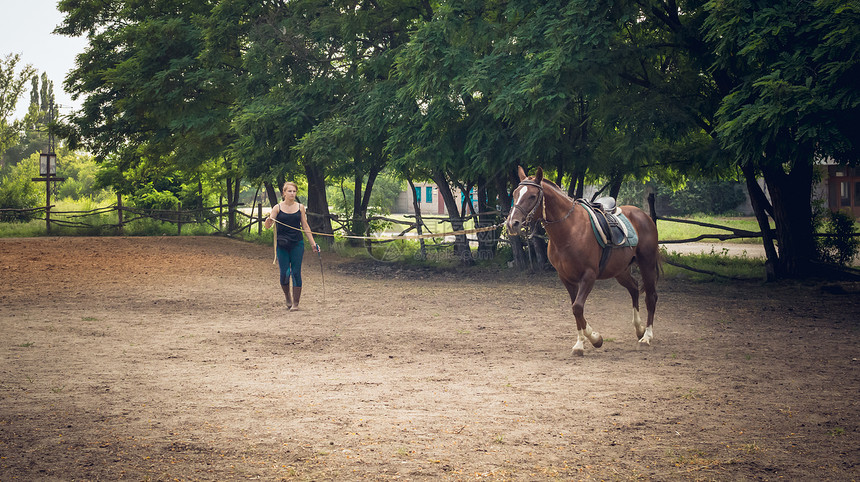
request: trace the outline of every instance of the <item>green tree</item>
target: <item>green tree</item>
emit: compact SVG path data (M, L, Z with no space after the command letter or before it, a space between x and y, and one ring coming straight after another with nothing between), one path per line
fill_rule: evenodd
M709 16L704 26L716 54L713 67L737 78L737 86L721 100L716 131L724 148L730 152L748 175L763 175L772 205L758 192L754 197L762 209L774 217L779 254L773 261L777 276L803 276L809 274L816 255L811 201L814 165L818 159L830 158L846 163L856 163L860 152L860 90L856 87L860 73L860 8L854 1L822 0L808 2L732 0L707 2Z
M11 119L19 99L24 90L26 82L34 75L35 69L29 65L25 65L20 72L15 73L21 58L19 54L9 54L4 58L0 58L0 167L4 164L3 155L10 146L16 143L22 127L22 121Z
M239 67L244 72L237 80L237 104L232 128L237 136L231 148L235 155L245 160L249 176L266 182L271 203L277 202L282 182L286 179L294 180L297 174L303 170L308 182L307 197L308 210L324 217L309 216L309 223L314 231L332 233L325 190L325 165L310 156L302 156L294 149L299 140L330 111L336 108L340 90L328 77L339 73L333 62L342 54L335 48L327 49L328 34L315 31L315 20L329 12L315 2L270 3L259 5L239 0L226 3L214 11L212 26L235 25L234 34L247 46L242 53ZM274 188L269 180L273 177L278 179Z
M134 2L64 1L59 4L60 11L66 13L65 21L56 31L62 34L76 36L86 35L90 45L78 56L75 70L67 77L66 88L75 96L84 96L83 106L59 132L70 141L70 147L84 146L93 154L98 162L107 164L102 182L121 182L116 187L117 192L128 194L159 184L154 179L175 179L178 186L199 176L212 160L219 160L225 168L220 169L230 207L229 228L236 228L235 211L242 171L241 160L232 155L228 148L232 141L231 110L234 106L233 79L222 62L236 46L228 41L207 43L206 30L213 4L209 2L184 2L177 0L144 5Z
M241 97L235 125L238 133L237 150L249 160L249 173L253 176L287 177L302 168L308 180L309 211L328 215L328 203L325 196L325 178L332 182L349 178L353 195L348 229L357 234L367 233L366 219L374 183L388 161L383 147L386 136L392 93L390 74L394 51L408 39L408 30L415 19L425 14L423 2L324 1L311 0L264 6L254 13L260 20L243 32L249 43L243 64L248 73L241 85ZM323 221L319 231L331 232L330 224Z
M17 142L8 148L3 156L5 164L14 163L29 157L32 153L46 151L49 147L49 138L48 134L51 115L58 116L57 111L51 113L51 107L54 103L53 83L49 80L46 73L42 73L41 76L33 75L31 81L30 102L27 113L23 119L22 126Z
M488 111L487 105L495 89L495 79L486 80L479 62L499 40L502 2L440 2L431 20L418 25L409 42L398 53L395 75L398 81L397 104L386 148L393 158L395 168L409 181L430 179L439 187L439 194L448 211L453 230L462 230L463 222L452 188L456 187L466 191L476 184L481 193L476 211L486 212L488 186L499 193L507 193L506 183L516 164L518 140L511 128ZM474 261L465 235L455 237L454 252L465 264ZM481 242L478 249L483 253L494 250L495 242ZM480 216L478 226L494 223L488 216ZM493 236L481 236L482 241Z
M96 177L99 167L90 154L79 152L63 152L59 154L58 165L58 175L66 180L59 184L56 193L58 199L67 198L77 201L89 199L96 202L111 201L116 199L111 197L112 191L99 187L96 183Z

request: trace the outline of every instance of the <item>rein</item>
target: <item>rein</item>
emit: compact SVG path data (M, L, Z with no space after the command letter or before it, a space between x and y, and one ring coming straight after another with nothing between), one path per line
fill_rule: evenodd
M391 240L400 239L412 240L436 238L440 237L464 235L490 231L503 227L505 223L498 223L493 225L465 230L451 231L440 233L433 233L418 235L403 235L393 236L384 239L371 236L345 235L338 235L339 237L349 239L370 240L380 242L387 242ZM304 232L303 229L287 225L273 218L270 218L276 223L291 229ZM335 237L335 234L316 232L311 231L311 235L318 236Z
M404 236L398 236L391 238L408 239L425 239L437 237L442 237L452 235L463 235L472 234L494 230L504 225L503 222L494 225L467 230L453 231L445 233ZM320 267L323 292L323 305L326 301L324 272L321 254L317 243L317 251ZM363 236L343 235L344 238L371 240L380 241L377 237ZM274 218L268 218L273 220L277 224L298 231L304 232L303 229L288 225ZM311 232L316 236L325 236L334 237L334 234ZM277 254L275 254L275 259L273 259L273 264L277 263ZM277 237L275 234L273 242L277 243Z

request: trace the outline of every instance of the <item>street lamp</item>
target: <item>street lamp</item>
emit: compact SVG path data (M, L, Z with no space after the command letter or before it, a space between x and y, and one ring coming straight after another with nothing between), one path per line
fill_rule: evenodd
M56 154L52 152L48 153L40 153L40 175L47 177L56 176Z

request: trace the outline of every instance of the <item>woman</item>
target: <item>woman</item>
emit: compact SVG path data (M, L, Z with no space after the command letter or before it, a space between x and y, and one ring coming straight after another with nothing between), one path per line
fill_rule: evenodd
M306 234L314 252L319 252L319 246L314 242L314 238L308 223L304 206L296 201L297 185L292 182L285 182L282 189L283 201L274 206L264 224L267 229L278 223L275 233L276 254L280 270L280 283L286 299L286 304L290 311L298 311L302 288L301 268L304 249L302 230ZM293 281L293 292L291 298L290 291L290 276Z

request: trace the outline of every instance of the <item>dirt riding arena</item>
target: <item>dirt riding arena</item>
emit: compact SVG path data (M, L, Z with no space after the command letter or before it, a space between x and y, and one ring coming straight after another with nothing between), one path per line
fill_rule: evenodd
M324 294L317 255L305 252L303 311L286 313L270 248L217 237L0 239L0 480L226 480L231 479L372 480L857 480L860 473L860 285L820 283L691 283L678 280L662 280L653 347L637 347L627 292L613 281L599 283L586 304L586 316L606 340L602 349L587 348L583 358L569 356L576 337L568 299L553 274L519 275L516 271L401 269L386 263L346 260L325 252Z

